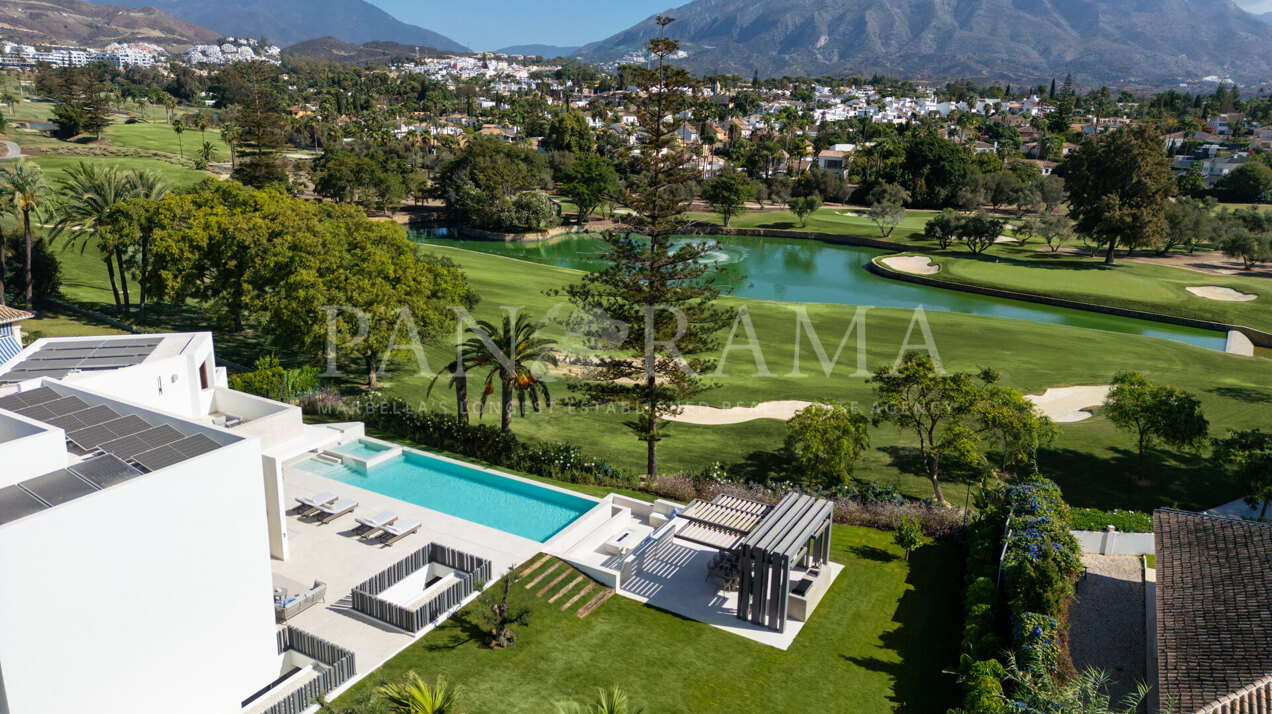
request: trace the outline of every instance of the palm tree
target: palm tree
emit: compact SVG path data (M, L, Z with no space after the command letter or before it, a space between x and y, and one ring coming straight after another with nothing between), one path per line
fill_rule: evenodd
M205 140L197 151L197 155L201 161L205 166L213 160L215 153L215 147L209 142Z
M8 105L11 116L15 111L15 104L19 101L19 97L7 90L0 94L0 103Z
M171 123L172 128L178 137L179 143L179 151L182 159L184 157L183 150L182 135L185 130L184 122L179 118L174 118Z
M137 99L137 104L139 108L142 123L147 122L146 115L146 109L151 101L146 97L141 97Z
M137 171L129 175L133 185L132 197L155 201L162 200L170 190L170 186L160 174L154 171ZM143 229L138 236L139 262L137 268L139 279L139 319L145 320L148 301L147 280L150 270L150 257L149 252L151 232Z
M644 707L633 708L626 693L616 687L608 690L598 690L598 696L593 702L581 703L573 701L557 703L557 714L640 714L644 713Z
M165 115L166 119L170 121L177 105L177 100L169 94L163 93L163 103L165 107L166 113Z
M32 261L34 237L31 226L31 214L42 212L50 190L39 167L25 162L21 162L13 168L0 170L0 190L9 197L7 201L8 207L22 218L25 243L24 277L25 281L25 306L31 307L33 299L33 278Z
M543 396L546 405L550 407L550 396L547 386L533 371L537 363L558 364L553 351L556 347L556 341L539 336L537 323L526 312L516 315L515 323L506 313L499 328L486 321L478 321L476 326L470 329L471 336L461 349L471 355L476 367L493 366L485 379L478 415L483 415L487 398L494 392L494 383L497 378L501 389L501 429L506 432L511 430L513 392L517 397L521 416L525 417L525 404L528 397L535 412L540 411L539 396Z
M206 114L200 113L195 115L193 123L194 127L201 133L201 138L206 140L206 131L209 124Z
M456 359L449 364L432 379L426 392L426 399L430 396L433 387L443 373L450 374L449 384L455 391L457 406L457 420L464 425L469 424L469 414L467 372L476 366L476 356L464 349L465 345L461 345Z
M440 676L432 686L421 680L416 672L411 672L403 683L385 684L379 687L378 692L379 697L388 703L389 711L393 714L458 714L459 687L450 688Z
M121 173L116 168L81 162L70 168L60 187L64 200L60 211L61 217L53 229L56 237L69 230L71 235L64 244L64 250L78 243L81 252L87 248L89 239L95 238L107 271L117 309L121 308L126 315L130 308L129 290L121 246L113 242L106 228L107 214L116 204L138 195L138 180Z
M221 138L226 143L230 150L231 156L231 169L236 168L237 148L239 142L242 136L242 131L238 125L230 123L222 126L221 133Z

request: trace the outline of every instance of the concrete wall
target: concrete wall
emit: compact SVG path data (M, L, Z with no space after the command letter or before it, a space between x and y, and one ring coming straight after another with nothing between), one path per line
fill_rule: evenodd
M189 714L221 714L238 711L241 701L277 677L277 655L258 443L245 440L0 527L0 672L0 710L12 714L126 714L179 711Z
M1139 555L1155 553L1155 539L1153 533L1122 533L1110 528L1105 531L1088 531L1076 530L1070 531L1078 541L1083 553L1096 553L1104 555Z
M63 430L54 428L14 413L0 412L0 488L67 467L67 454L65 448L65 434Z
M300 407L229 389L215 388L210 407L211 411L238 416L246 421L232 428L233 433L254 436L260 439L263 450L275 446L299 438L303 431L303 417Z

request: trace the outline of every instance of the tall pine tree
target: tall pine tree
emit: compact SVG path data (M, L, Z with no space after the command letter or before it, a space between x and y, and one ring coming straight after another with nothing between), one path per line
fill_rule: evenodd
M603 235L606 268L590 273L563 292L575 304L584 333L609 350L574 386L595 403L620 404L636 415L626 424L647 447L647 473L651 479L658 474L656 445L664 436L667 417L681 412L680 403L714 386L700 376L714 367L714 361L704 356L718 345L716 334L731 321L729 312L712 304L721 292L712 281L715 270L699 260L720 246L711 241L672 244L672 237L690 231L683 215L693 199L684 187L696 177L693 157L685 151L676 134L677 122L669 119L689 107L689 74L666 64L666 58L677 51L679 43L665 37L665 28L673 19L659 15L657 22L664 33L647 43L647 52L658 60L653 68L635 68L632 78L641 95L635 110L641 135L633 157L639 169L615 201L630 211L624 230Z

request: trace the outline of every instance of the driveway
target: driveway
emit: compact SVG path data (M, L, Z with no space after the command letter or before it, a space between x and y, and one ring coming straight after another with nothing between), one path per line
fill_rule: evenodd
M9 141L0 141L0 160L18 158L20 155L20 147L15 142Z

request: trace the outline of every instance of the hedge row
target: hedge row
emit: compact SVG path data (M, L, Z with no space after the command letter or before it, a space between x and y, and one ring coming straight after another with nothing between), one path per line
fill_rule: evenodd
M1111 511L1106 511L1090 508L1075 508L1070 510L1070 525L1073 529L1080 530L1105 531L1110 524L1118 530L1125 533L1148 533L1153 532L1153 523L1151 514L1132 511L1115 509Z
M1022 667L1055 671L1064 660L1058 635L1080 565L1080 548L1070 532L1069 512L1055 483L1036 477L1009 487L985 492L981 517L967 529L968 557L964 623L960 662L963 714L1001 714L1009 710L1003 684L1006 673L997 657L1009 647Z

